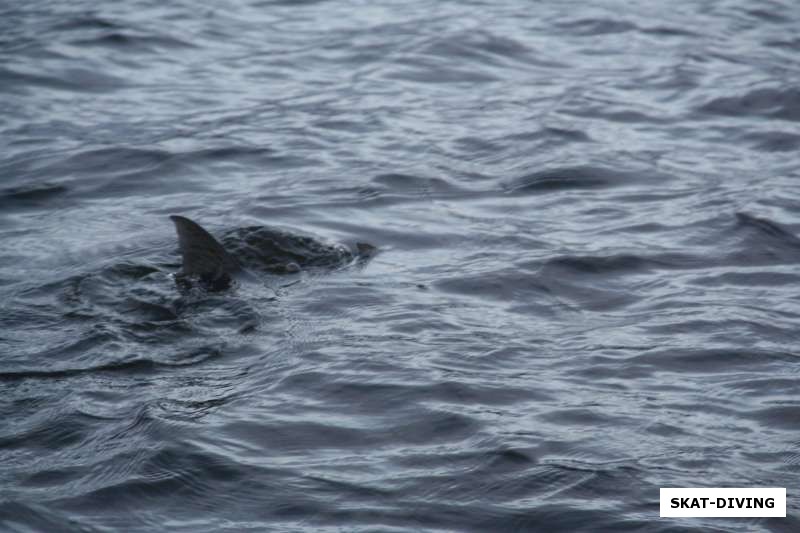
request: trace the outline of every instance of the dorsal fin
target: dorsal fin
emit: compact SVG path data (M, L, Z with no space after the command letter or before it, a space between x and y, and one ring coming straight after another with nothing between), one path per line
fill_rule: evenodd
M198 224L187 218L173 215L169 218L174 222L176 229L183 261L182 266L183 274L190 276L196 275L209 280L214 280L239 270L241 265L229 254L217 240Z

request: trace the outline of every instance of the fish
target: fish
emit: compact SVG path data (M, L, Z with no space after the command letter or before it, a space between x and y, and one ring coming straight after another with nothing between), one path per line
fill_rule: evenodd
M181 270L175 276L176 283L181 289L198 285L207 291L224 291L231 287L236 277L254 270L276 275L297 273L305 269L335 269L357 262L364 262L373 256L377 248L365 243L357 243L354 250L340 243L329 243L312 236L264 226L253 226L234 229L222 235L219 240L196 222L184 216L172 215L171 219L176 229L182 262Z

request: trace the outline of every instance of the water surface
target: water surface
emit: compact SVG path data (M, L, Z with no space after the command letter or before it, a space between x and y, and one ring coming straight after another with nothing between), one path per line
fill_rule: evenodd
M800 7L783 1L381 1L58 2L7 2L0 10L0 499L0 528L9 531L796 531L800 458L800 270L800 164ZM180 263L170 214L195 218L218 235L243 226L276 225L348 244L367 241L380 251L367 265L262 278L225 293L186 299L173 284ZM787 486L789 516L784 519L659 519L658 488L667 486Z

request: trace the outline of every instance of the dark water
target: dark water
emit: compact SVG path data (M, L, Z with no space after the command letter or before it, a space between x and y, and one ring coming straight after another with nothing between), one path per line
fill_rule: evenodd
M576 1L265 1L4 2L0 12L0 530L30 531L799 531L800 453L800 4L792 0ZM186 299L171 278L180 264L170 213L196 218L218 235L239 227L270 224L349 244L361 241L378 246L379 253L365 266L263 278L224 293ZM659 519L658 488L666 486L787 486L789 516L784 519Z

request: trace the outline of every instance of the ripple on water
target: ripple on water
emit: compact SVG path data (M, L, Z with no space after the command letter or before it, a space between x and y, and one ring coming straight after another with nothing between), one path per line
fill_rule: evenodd
M800 121L800 90L791 88L758 88L737 96L725 96L712 99L699 107L698 111L711 114L735 117L764 117L780 119L790 121Z
M0 245L0 529L15 531L261 531L799 531L798 498L789 491L790 518L747 521L659 519L659 486L797 486L799 474L797 386L800 255L796 153L799 146L800 93L796 86L799 14L791 0L635 3L614 0L515 2L233 1L220 5L134 1L126 3L8 2L0 10ZM197 216L236 250L253 226L266 226L377 246L379 252L366 264L239 280L228 293L178 292L173 277L181 263L168 214Z

